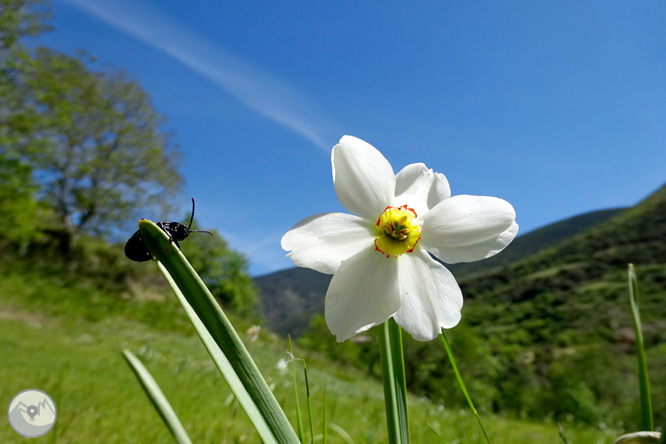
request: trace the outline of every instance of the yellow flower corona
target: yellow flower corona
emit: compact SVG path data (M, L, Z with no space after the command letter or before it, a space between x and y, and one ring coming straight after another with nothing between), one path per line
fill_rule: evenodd
M421 236L421 227L414 223L414 219L417 217L416 212L412 209L404 205L400 207L394 207L388 206L379 217L376 224L376 230L377 236L375 240L375 250L386 255L387 259L391 256L398 256L404 253L412 253Z

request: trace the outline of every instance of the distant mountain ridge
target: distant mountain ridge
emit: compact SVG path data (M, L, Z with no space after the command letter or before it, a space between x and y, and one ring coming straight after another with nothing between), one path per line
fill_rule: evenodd
M286 335L298 336L306 329L313 314L323 312L324 298L331 276L308 269L296 267L253 278L257 286L267 326L275 332ZM553 246L594 226L603 223L623 212L627 208L616 208L589 212L547 225L519 236L501 253L491 258L481 261L469 263L446 265L458 279L473 275L483 274L494 268L502 267Z

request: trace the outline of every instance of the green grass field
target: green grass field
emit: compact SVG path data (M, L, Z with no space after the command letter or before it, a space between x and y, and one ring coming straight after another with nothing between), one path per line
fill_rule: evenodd
M121 356L121 349L128 348L142 360L160 385L195 443L256 443L259 439L248 420L231 399L229 389L196 336L156 329L118 315L92 322L79 317L41 314L36 310L27 311L3 298L0 308L0 397L6 405L16 393L27 388L38 388L52 395L57 403L59 416L54 430L38 440L42 442L66 443L170 443L172 439ZM356 371L343 368L316 357L307 358L315 418L315 433L322 433L322 406L324 381L327 387L328 443L386 443L382 389L377 381L369 380ZM484 443L473 416L468 411L450 410L416 398L409 398L412 443L439 443L427 424L431 424L450 443ZM252 353L289 417L295 418L292 378L276 368L277 361L285 356L286 343L263 333L251 347ZM541 424L485 416L484 420L494 444L561 443L556 425L551 423ZM565 425L571 443L612 443L612 434ZM4 414L0 418L0 443L25 442L23 438L13 432ZM352 438L349 442L340 427ZM300 395L306 392L301 384Z

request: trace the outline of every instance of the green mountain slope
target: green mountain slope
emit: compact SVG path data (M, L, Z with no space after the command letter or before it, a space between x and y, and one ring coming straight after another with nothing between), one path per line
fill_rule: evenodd
M315 313L323 312L325 294L332 276L307 269L297 267L254 278L254 282L258 289L266 324L271 330L283 335L299 336L308 326L311 318Z
M666 340L663 328L666 322L666 205L666 185L639 204L607 221L546 250L498 270L462 280L461 284L470 306L465 312L469 322L480 327L494 340L506 340L509 331L524 327L534 344L542 342L555 346L574 345L601 338L614 342L622 339L631 325L626 286L626 268L628 263L635 263L639 274L644 326L650 346Z
M309 269L291 268L255 278L254 280L258 288L267 325L274 331L286 335L298 336L306 329L313 314L323 312L323 302L331 277ZM532 231L520 236L500 254L487 260L465 264L446 265L457 278L480 273L514 262L565 240L611 218L624 210L619 208L595 211L563 220Z

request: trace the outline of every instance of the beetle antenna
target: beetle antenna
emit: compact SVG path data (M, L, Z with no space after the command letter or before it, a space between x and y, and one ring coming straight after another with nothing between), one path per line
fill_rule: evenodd
M192 203L193 205L191 217L188 227L188 232L192 224L193 220L193 218L195 210L195 202L193 198L192 199Z
M211 236L214 234L208 231L202 230L189 230L190 233L198 232L207 233L211 235Z

